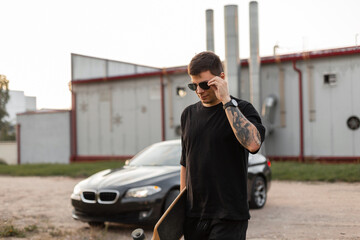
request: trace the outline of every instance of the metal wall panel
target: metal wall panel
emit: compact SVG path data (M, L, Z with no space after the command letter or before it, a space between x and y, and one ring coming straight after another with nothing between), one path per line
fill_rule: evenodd
M160 78L156 76L156 80L140 79L136 81L136 100L137 104L136 109L136 119L133 120L137 123L135 129L135 133L137 137L137 141L138 150L142 149L150 144L157 141L161 141L161 101L160 82Z
M114 77L118 76L127 75L131 75L139 73L145 73L157 71L161 70L158 68L151 67L129 63L98 58L74 54L71 55L72 63L72 80L86 80L98 78Z
M100 128L100 99L98 87L100 85L94 84L88 84L76 88L76 98L77 108L76 113L77 123L77 147L78 155L96 155L100 154L101 150L100 141L101 143Z
M161 141L161 105L160 80L158 76L146 78L126 80L108 83L98 84L89 84L76 86L77 106L77 124L78 146L78 155L106 156L113 155L133 155L145 147L155 142ZM82 106L87 106L88 112L81 111Z
M261 89L262 94L261 101L262 103L266 97L270 95L276 95L278 102L276 109L274 124L275 129L271 135L267 136L265 148L265 153L268 155L279 155L284 156L299 155L299 115L298 92L298 75L292 68L291 63L287 62L282 64L281 67L283 69L285 82L285 106L286 126L281 128L279 101L280 101L279 90L279 81L280 73L279 66L275 64L269 65L263 65L261 69ZM260 109L259 113L261 113Z
M106 60L97 58L93 58L79 55L72 54L71 58L72 62L72 80L80 80L96 78L103 78L107 76L107 73Z
M155 68L139 65L135 65L135 73L143 73L156 72L161 70L162 69L156 68Z
M136 67L134 64L122 63L117 62L113 61L108 61L108 76L110 77L122 75L130 75L135 73L136 71Z
M136 140L137 136L135 132L136 128L136 108L137 104L136 99L136 81L123 81L119 84L114 83L112 88L113 92L113 135L114 135L112 144L114 153L116 155L129 155L133 154L137 151L137 147Z
M164 76L165 86L165 113L166 135L167 140L180 138L179 131L181 114L186 107L199 101L199 99L194 91L191 91L187 86L188 83L190 83L190 78L187 73L182 74L170 75ZM185 91L186 95L182 97L177 94L177 91L181 89Z
M319 62L313 61L312 65L313 65L314 78L315 96L316 121L310 123L306 120L304 123L304 125L307 130L305 133L306 145L305 154L318 155L322 155L329 156L333 154L333 149L332 138L334 137L333 130L332 120L331 120L333 108L331 102L332 93L331 89L324 86L322 78L323 78L324 71L328 71L329 69L328 63L323 60ZM308 119L307 111L304 111L305 119ZM307 100L308 96L303 99Z
M354 83L358 82L357 76L360 74L360 68L353 67L360 62L360 57L353 56L349 57L340 57L314 61L315 78L315 97L317 118L314 124L313 133L313 142L315 146L313 155L344 156L353 156L359 145L355 145L354 137L360 134L359 130L351 130L347 127L346 122L349 117L353 115L360 116L360 108L353 107L358 104L359 100L357 91L354 92ZM332 73L336 74L337 82L334 86L324 83L324 74ZM322 142L328 144L324 147Z
M59 112L31 114L18 115L17 120L20 125L20 150L21 162L22 164L29 163L69 163L70 155L70 111L61 111Z
M351 71L351 79L350 83L351 87L351 110L352 110L351 114L356 115L359 119L360 117L360 93L359 95L360 89L360 61L359 57L352 57L350 62L349 67ZM351 138L350 138L353 143L353 151L352 149L353 156L360 156L360 129L354 130L349 130L347 131L351 131Z
M89 86L89 100L88 104L89 108L88 124L87 129L88 133L88 137L87 141L88 147L87 147L89 151L88 153L84 153L84 155L99 155L101 152L100 146L100 142L102 139L100 137L100 119L99 121L100 115L100 108L99 104L100 102L98 90L98 85L97 87L96 84Z
M76 87L76 114L77 144L77 150L79 155L90 152L89 151L89 139L90 141L89 132L89 122L90 118L89 113L89 107L90 109L89 102L90 102L89 97L90 94L88 90L89 86L82 86L80 89ZM75 87L72 89L75 90Z
M99 136L100 134L98 145L99 143L100 148L99 155L112 155L113 153L111 146L112 137L111 128L112 115L111 106L112 97L111 90L108 86L104 85L103 87L99 88L99 116L98 114L99 123L98 128L99 126Z
M318 107L318 102L316 97L319 96L319 92L315 89L318 89L318 74L314 70L314 66L313 61L307 61L301 65L301 69L303 78L303 103L304 109L303 113L304 127L304 156L313 156L319 153L319 151L324 151L326 154L326 149L330 148L330 141L322 141L316 137L323 137L317 133L317 129L318 131L320 126L326 128L330 127L323 124L318 127L316 121L319 121L319 112L321 112ZM310 114L312 115L311 117L311 121L310 118Z
M360 74L360 56L349 56L345 57L336 57L302 61L296 62L296 66L302 71L304 138L304 155L313 157L358 156L360 143L360 130L351 130L347 127L346 122L351 115L360 116L360 101L358 91L360 89L358 77ZM266 140L266 154L274 156L298 156L300 147L299 120L299 104L298 75L293 69L291 62L287 62L280 65L274 64L262 65L261 76L262 100L269 94L275 94L278 98L278 102L275 115L275 130ZM280 119L279 92L279 66L284 70L285 90L285 100L286 122L285 127L281 127ZM312 77L314 105L312 111L315 117L313 121L310 121L310 115L309 103L310 99L309 90L309 77ZM330 73L336 74L337 82L335 85L324 84L324 74ZM312 75L307 74L308 68L311 64Z

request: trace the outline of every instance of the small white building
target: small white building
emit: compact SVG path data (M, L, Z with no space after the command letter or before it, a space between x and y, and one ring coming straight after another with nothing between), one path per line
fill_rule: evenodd
M8 114L8 116L4 118L7 121L14 125L17 123L16 120L16 114L21 113L32 111L36 111L36 97L30 96L25 96L24 91L10 90L9 91L9 95L10 97L8 102L6 105L6 110Z
M70 157L70 110L44 110L42 111L30 112L17 115L17 119L18 125L17 124L18 162L19 164L36 163L69 163Z

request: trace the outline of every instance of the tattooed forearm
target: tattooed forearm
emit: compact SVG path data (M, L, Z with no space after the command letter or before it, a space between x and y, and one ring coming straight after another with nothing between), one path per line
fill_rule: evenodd
M241 144L251 152L258 150L261 144L261 138L259 133L257 129L252 123L247 120L245 116L241 113L239 109L234 107L230 107L226 108L226 114L229 120L231 126L233 130L236 137Z

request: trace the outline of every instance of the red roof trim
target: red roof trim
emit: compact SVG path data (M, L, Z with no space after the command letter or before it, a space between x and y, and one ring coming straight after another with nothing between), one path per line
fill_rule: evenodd
M73 79L72 84L82 84L91 83L102 82L115 81L128 79L145 77L149 77L166 75L182 73L186 73L188 68L184 67L177 67L179 68L174 68L164 69L160 71L141 73L126 75L117 76L104 78L98 78L79 80L74 80Z
M311 51L298 53L288 54L273 56L262 57L261 60L261 64L267 64L284 62L291 61L305 60L312 59L323 58L327 57L342 56L351 55L360 53L360 46L352 46L354 47L350 47L331 49L325 50ZM243 66L247 66L248 64L248 60L247 59L241 61L241 65Z
M60 109L56 109L52 110L41 110L31 111L20 113L15 114L17 115L24 115L41 114L58 113L70 112L72 110Z

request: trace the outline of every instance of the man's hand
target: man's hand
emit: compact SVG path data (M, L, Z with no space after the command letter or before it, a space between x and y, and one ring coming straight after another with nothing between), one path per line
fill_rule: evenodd
M224 104L230 101L231 100L229 92L228 83L229 82L221 77L217 76L208 81L208 86L210 86L214 91L217 98Z

